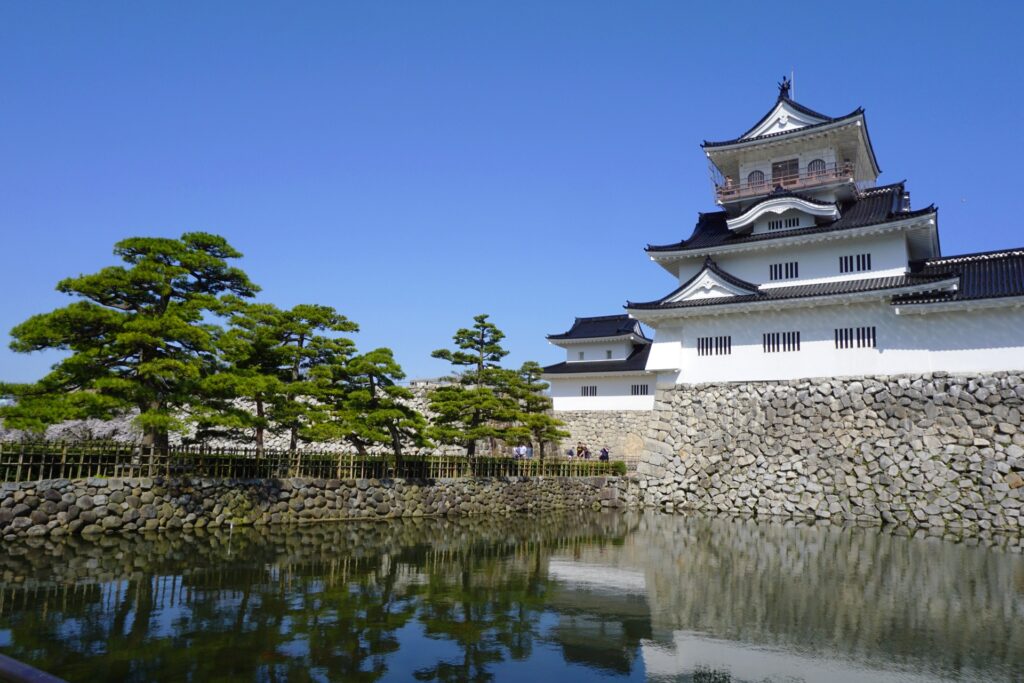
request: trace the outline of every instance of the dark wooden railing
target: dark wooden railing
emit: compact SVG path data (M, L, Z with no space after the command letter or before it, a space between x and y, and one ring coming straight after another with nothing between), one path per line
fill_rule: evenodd
M177 446L164 451L128 443L100 441L66 442L25 441L21 442L0 442L0 482L17 482L47 479L79 479L91 477L138 477L177 476L252 479L261 478L300 477L336 479L401 477L434 479L466 477L544 476L589 476L625 473L625 463L555 457L544 460L481 456L471 458L455 455L405 456L400 461L390 457L308 450L288 451L268 450L259 455L254 449L211 448L200 446Z

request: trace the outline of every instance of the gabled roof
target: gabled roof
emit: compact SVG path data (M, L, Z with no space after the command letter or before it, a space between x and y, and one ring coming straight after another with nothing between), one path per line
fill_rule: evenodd
M921 261L910 262L911 273L926 276L942 272L949 272L959 276L959 286L955 291L936 293L924 293L894 297L894 304L915 304L949 302L1024 296L1024 248L959 255Z
M738 234L727 227L728 214L724 211L699 214L698 221L690 237L679 242L663 245L649 245L645 248L648 253L685 251L716 248L736 244L863 227L925 215L936 211L934 205L915 211L903 211L904 181L874 188L860 192L856 199L839 203L841 216L838 220L812 227L757 234ZM784 193L771 195L762 201L785 195ZM793 193L788 193L805 200L810 199Z
M955 285L955 277L949 273L937 273L931 274L912 274L852 280L845 280L811 284L765 288L748 295L699 299L671 303L672 294L667 295L661 299L648 302L627 302L625 308L639 310L663 310L685 308L716 306L726 306L740 303L765 302L877 292L932 285L940 288Z
M660 300L663 302L674 298L688 289L695 283L709 273L725 283L739 290L734 296L742 296L746 294L755 294L758 290L758 285L741 279L722 269L711 257L707 256L700 271Z
M864 109L860 106L850 113L840 117L832 117L813 110L782 92L771 106L770 110L753 125L740 135L731 139L714 141L706 140L699 146L706 147L719 147L740 142L749 142L806 130L855 118L864 113ZM804 115L809 120L806 126L757 135L753 134L771 119L780 113L793 112Z
M786 95L780 94L776 102L761 119L745 132L737 138L739 140L750 139L753 133L771 118L774 113L780 109L780 104L784 108L788 108L804 114L812 119L817 119L818 124L835 120L834 118L816 111L797 102Z
M586 361L563 362L544 367L544 374L597 374L602 373L615 374L639 372L645 371L648 357L651 349L651 344L643 344L635 347L630 355L623 360Z
M849 113L838 117L830 117L810 109L788 98L780 98L778 102L755 124L748 131L736 138L719 141L703 141L702 148L711 148L727 146L734 144L769 139L789 134L800 133L820 127L853 119L864 114L864 110L861 106ZM779 101L813 117L821 119L821 121L797 128L760 135L753 137L746 137L761 126L777 111Z
M625 314L590 317L576 317L572 327L566 332L558 334L551 334L546 337L550 340L577 340L603 338L610 338L624 336L634 336L642 340L650 341L645 335L639 321L630 318Z
M780 84L779 95L771 109L743 134L733 139L718 141L704 141L701 146L710 157L714 157L717 150L725 153L726 148L740 149L752 144L787 136L796 138L809 131L815 131L822 128L844 128L848 124L856 124L863 133L863 142L874 173L872 177L877 177L881 172L873 147L868 130L864 109L860 107L849 113L838 117L831 117L809 108L790 98L790 85L785 82ZM777 122L782 126L783 130L773 130L772 122Z
M764 214L770 212L780 214L791 209L795 209L819 218L836 220L841 216L841 212L835 202L825 202L818 200L786 190L778 185L773 192L754 203L740 214L732 218L727 218L727 227L732 231L749 227Z

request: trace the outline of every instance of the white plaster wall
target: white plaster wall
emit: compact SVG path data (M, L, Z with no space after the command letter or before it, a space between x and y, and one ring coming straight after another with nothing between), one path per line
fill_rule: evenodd
M554 410L649 410L653 408L655 385L655 377L651 375L636 375L634 376L600 377L545 377L551 386L551 393ZM631 396L631 388L632 384L648 384L650 393L646 396ZM581 396L581 386L597 386L597 396L587 397Z
M714 257L719 266L727 272L741 279L757 284L769 284L773 286L788 286L818 282L862 279L867 276L879 276L900 274L906 271L908 257L905 235L899 232L793 246L758 251L720 254ZM872 271L840 274L839 269L839 256L870 253L872 258ZM776 263L783 263L796 260L799 264L800 279L769 282L769 265ZM702 269L704 257L682 261L679 267L679 283L684 283Z
M612 360L623 360L627 358L632 349L632 343L624 341L614 342L586 343L577 343L566 346L566 362L586 362L604 360L608 360L606 352L612 350ZM581 352L585 355L582 359L578 356Z
M683 339L683 329L682 325L663 324L656 328L654 340L648 359L646 368L648 372L669 372L678 371L682 368L683 358L683 348L681 343Z
M680 330L674 327L656 331L656 345L678 346L682 369L677 382L687 384L723 381L755 381L817 377L921 373L940 370L951 372L983 372L1024 369L1024 307L898 316L887 302L688 319ZM855 326L876 326L877 349L835 349L834 328ZM799 352L763 353L762 333L801 331L801 348ZM732 355L697 356L696 341L699 336L732 335Z
M646 411L653 409L654 399L653 394L649 396L633 396L583 397L579 396L573 397L553 397L553 410L558 411Z
M822 159L830 170L836 161L836 154L834 149L829 147L817 147L796 154L789 152L776 156L754 160L749 160L740 164L740 176L737 180L741 183L746 183L746 179L749 173L755 170L761 170L764 174L767 185L771 190L772 168L772 163L797 158L799 159L799 169L801 174L805 173L807 165L811 160Z

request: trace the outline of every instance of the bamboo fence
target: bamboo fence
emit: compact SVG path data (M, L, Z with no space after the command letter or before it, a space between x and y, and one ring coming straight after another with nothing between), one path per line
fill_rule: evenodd
M175 446L165 451L129 443L105 441L60 442L24 441L20 442L0 442L0 482L19 482L49 479L79 479L91 477L119 477L123 478L169 476L248 479L294 477L332 479L391 478L448 479L452 478L538 476L582 477L625 473L624 463L560 458L547 459L480 456L471 458L455 455L404 456L400 462L389 456L363 456L353 453L301 450L296 451L266 450L260 456L255 449L212 448L203 446Z

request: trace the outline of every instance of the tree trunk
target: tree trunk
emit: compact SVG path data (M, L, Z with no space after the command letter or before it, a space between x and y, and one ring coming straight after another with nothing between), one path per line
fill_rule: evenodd
M397 477L403 469L403 460L401 434L397 427L393 424L389 424L388 427L391 437L392 447L394 455L395 471Z
M301 353L305 343L305 335L299 334L297 341L297 351L291 372L291 380L293 384L298 382L300 378L301 360L302 355ZM289 450L294 453L297 449L298 445L298 433L299 425L296 423L291 426L290 433L290 437ZM290 397L294 400L294 396Z
M143 432L142 446L149 449L152 452L163 454L167 453L169 446L169 436L166 430L162 430L156 427L149 427ZM153 411L158 410L163 406L158 402L151 402L151 403L139 406L140 412Z
M255 431L256 458L262 459L264 454L264 435L265 429L263 425L263 421L265 414L264 402L261 397L257 397L255 402L258 421Z

